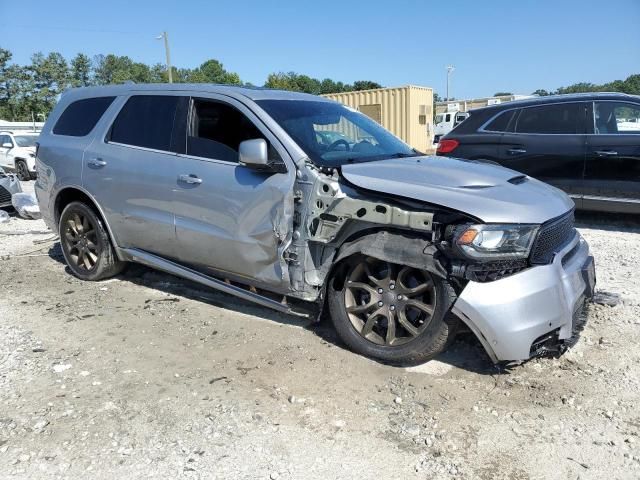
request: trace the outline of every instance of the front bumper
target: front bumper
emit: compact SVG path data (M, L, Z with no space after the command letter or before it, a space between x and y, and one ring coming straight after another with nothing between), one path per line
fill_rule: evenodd
M535 344L552 333L559 343L573 336L575 319L579 316L584 300L592 296L595 285L595 268L586 242L577 232L575 238L555 256L551 264L536 266L502 279L487 283L469 282L463 290L453 307L453 311L477 336L494 362L526 360L535 354Z
M8 174L0 173L0 207L12 206L12 202L11 198L13 194L22 192L22 190L20 182L16 176L12 174Z

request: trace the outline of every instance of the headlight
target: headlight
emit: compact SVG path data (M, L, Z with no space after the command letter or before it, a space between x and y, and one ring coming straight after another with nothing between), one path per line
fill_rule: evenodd
M474 259L503 259L526 258L529 254L539 226L535 225L493 225L489 224L467 226L459 231L454 240L463 253Z

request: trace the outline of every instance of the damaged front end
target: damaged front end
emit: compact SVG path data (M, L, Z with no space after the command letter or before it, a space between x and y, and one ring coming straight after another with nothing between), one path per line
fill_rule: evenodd
M353 185L342 176L339 169L325 169L309 165L297 177L295 189L294 229L291 242L284 253L288 264L293 297L322 302L327 281L336 265L349 256L358 254L427 271L450 282L457 296L451 311L473 331L494 361L517 361L561 351L575 337L577 313L594 289L593 263L588 247L573 226L573 212L541 225L506 224L489 226L461 212L400 197L372 192ZM508 251L494 248L497 244L510 246Z
M5 207L12 206L12 198L13 194L20 193L22 192L21 184L17 176L13 174L9 174L5 172L1 167L0 169L0 207Z
M291 243L284 253L288 262L293 296L308 300L321 299L327 279L333 267L346 257L358 253L366 255L385 261L415 267L445 278L449 275L449 262L441 252L436 242L444 235L445 222L469 220L465 216L442 209L399 198L385 197L353 187L341 176L338 168L322 169L308 163L297 178L295 196L294 230Z

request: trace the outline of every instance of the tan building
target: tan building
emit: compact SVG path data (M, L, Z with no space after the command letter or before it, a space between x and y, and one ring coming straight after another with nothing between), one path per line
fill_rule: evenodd
M427 152L433 149L432 143L433 135L433 92L432 88L409 85L403 87L385 88L329 94L323 96L344 104L365 114L383 126L412 147L423 152Z
M499 104L510 101L532 97L529 95L506 95L504 96L499 96L470 99L459 100L441 101L436 103L436 114L458 111L465 112L469 111L473 109L485 107L491 105Z

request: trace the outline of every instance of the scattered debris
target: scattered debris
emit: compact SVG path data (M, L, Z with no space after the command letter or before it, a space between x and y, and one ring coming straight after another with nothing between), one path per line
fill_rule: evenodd
M228 378L225 376L221 376L223 377L218 377L214 378L209 381L209 384L213 384L217 382L222 380L226 380Z
M21 192L12 194L12 204L20 217L27 219L37 220L41 218L39 206L35 197L32 193Z
M57 364L53 366L53 368L54 372L59 373L61 373L71 368L71 364Z
M613 307L617 306L621 302L621 298L619 294L603 291L596 291L592 299L593 302L597 304Z
M589 469L590 468L587 464L574 459L570 457L567 457L567 459L576 463L585 469Z

